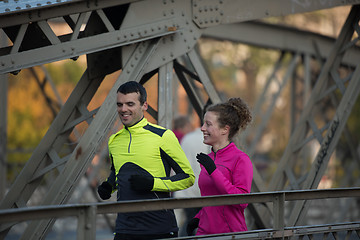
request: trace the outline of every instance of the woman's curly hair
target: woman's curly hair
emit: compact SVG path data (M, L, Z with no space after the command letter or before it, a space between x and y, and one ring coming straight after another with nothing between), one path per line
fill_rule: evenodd
M220 127L224 127L227 125L230 127L229 136L230 141L241 128L243 131L252 120L252 115L247 104L240 98L230 98L227 102L214 105L210 106L206 111L211 111L217 113L218 121Z

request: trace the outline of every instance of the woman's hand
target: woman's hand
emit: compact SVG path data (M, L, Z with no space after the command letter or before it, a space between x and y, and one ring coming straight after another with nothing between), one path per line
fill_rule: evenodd
M212 173L216 168L216 166L213 160L207 155L203 153L198 153L196 157L198 159L197 161L204 166L207 171L210 176Z

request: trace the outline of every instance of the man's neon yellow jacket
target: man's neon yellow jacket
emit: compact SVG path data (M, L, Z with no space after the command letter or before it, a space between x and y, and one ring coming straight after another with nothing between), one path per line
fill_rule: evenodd
M111 173L107 181L113 186L113 190L117 190L117 201L132 200L166 198L170 197L170 192L181 190L189 187L194 184L195 177L189 162L178 141L174 133L170 130L154 124L149 123L146 118L144 118L136 124L130 127L125 127L115 134L110 137L108 144L110 157L112 161ZM136 213L119 213L116 222L116 232L127 234L163 234L173 232L177 232L178 229L173 209L167 210ZM149 192L138 192L131 189L129 179L131 175L138 175L151 176L155 179L153 189ZM171 168L175 174L171 175Z

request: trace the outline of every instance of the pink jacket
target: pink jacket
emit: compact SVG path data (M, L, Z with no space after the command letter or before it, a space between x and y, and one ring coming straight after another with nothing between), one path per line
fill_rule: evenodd
M253 174L253 167L250 159L245 153L238 149L234 143L231 143L224 148L219 150L215 153L212 151L209 155L215 162L217 168L215 170L210 176L202 165L199 177L198 183L202 196L250 193ZM244 210L247 206L247 204L242 204L240 205L214 206L203 207L199 213L194 218L200 218L198 230L196 235L201 235L223 233L232 232L247 231L247 228L244 216Z

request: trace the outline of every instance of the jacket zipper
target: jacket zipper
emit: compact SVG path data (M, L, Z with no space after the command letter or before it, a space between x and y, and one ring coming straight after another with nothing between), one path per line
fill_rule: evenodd
M232 232L230 225L227 219L224 210L225 212L225 207L227 206L223 206L222 210L222 214L225 221L228 227L230 232ZM215 164L216 155L215 151L214 154L214 162Z
M132 136L130 131L127 127L125 128L129 133L130 138L128 148L128 153L130 153L130 148L132 140Z

